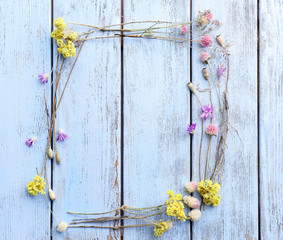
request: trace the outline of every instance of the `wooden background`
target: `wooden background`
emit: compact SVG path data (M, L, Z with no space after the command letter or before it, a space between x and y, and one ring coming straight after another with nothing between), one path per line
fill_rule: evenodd
M229 136L225 165L222 173L221 204L214 208L207 208L200 221L194 223L176 224L174 228L163 235L162 239L184 240L241 239L252 240L256 239L269 240L283 239L283 209L282 119L283 35L283 0L190 0L67 0L45 0L9 1L1 0L0 13L0 113L1 117L0 136L1 165L0 172L0 239L110 239L141 240L154 239L152 228L127 229L122 232L102 229L69 229L64 234L56 231L56 220L51 217L43 197L30 197L26 191L25 186L35 174L35 167L41 168L46 141L46 133L43 90L36 76L43 71L50 71L54 57L50 35L52 20L60 16L67 20L103 26L115 23L143 20L164 20L185 22L197 16L198 11L211 9L215 17L225 24L217 33L221 33L225 40L233 44L231 48L231 79L229 89L231 124L239 132L239 138L232 128ZM123 44L119 38L90 41L86 43L76 66L56 120L56 126L64 129L71 137L64 143L58 145L62 159L61 165L48 161L48 170L57 199L52 205L57 220L69 222L73 217L65 211L86 211L97 212L115 208L123 204L139 207L163 203L168 189L179 191L189 179L198 180L198 150L200 137L199 130L191 140L186 134L186 125L192 118L199 125L200 110L196 99L191 97L186 85L190 80L206 89L206 83L201 76L201 65L198 53L190 52L188 45L154 40L136 39L124 39ZM29 150L24 143L26 138L37 134L38 140L34 147ZM49 80L46 90L50 106L52 93ZM202 101L208 101L207 94L201 94Z

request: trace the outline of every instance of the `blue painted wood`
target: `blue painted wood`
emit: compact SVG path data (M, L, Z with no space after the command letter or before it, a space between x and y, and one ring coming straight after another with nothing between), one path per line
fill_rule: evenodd
M44 152L46 144L46 116L44 107L43 92L46 88L46 95L50 96L50 82L44 86L38 81L38 73L51 71L50 60L50 40L49 36L50 26L50 4L45 0L25 1L1 1L0 14L1 21L0 26L1 37L0 46L0 97L1 103L0 112L1 116L0 133L0 147L1 157L0 180L1 184L0 199L0 239L50 239L50 214L43 196L30 196L26 190L26 186L36 174L36 168L41 169L44 159ZM37 136L37 141L33 147L29 148L25 145L26 138ZM49 162L47 167L50 174L50 167Z
M177 193L182 191L186 182L190 180L190 137L186 135L186 128L190 118L190 95L186 85L189 80L190 72L190 60L188 43L182 44L157 40L135 39L129 39L125 38L124 43L124 172L124 204L139 207L154 206L164 203L167 198L166 192L171 189ZM189 22L189 1L151 1L145 0L143 1L124 1L124 22L148 20L158 20L178 22ZM161 238L168 239L190 239L190 222L184 223L174 223L173 229L164 234ZM144 227L140 229L124 229L124 239L154 239L153 227ZM176 34L180 30L175 28ZM147 24L146 28L152 26Z
M63 143L56 143L62 159L60 166L54 162L53 174L54 188L57 198L54 204L54 211L58 220L70 223L71 219L83 216L66 214L66 211L91 212L100 212L119 207L121 194L120 175L120 145L121 141L120 136L121 129L120 106L121 72L120 39L93 40L86 42L76 65L60 107L56 121L56 131L61 128L71 137ZM120 22L120 5L113 1L105 1L95 2L91 0L81 1L74 0L70 1L54 0L54 18L63 17L66 21L70 20L74 22L87 23L102 26ZM53 220L53 235L55 239L119 239L119 231L104 229L69 229L64 233L58 233L55 228L57 223ZM68 25L79 32L87 31L87 28ZM67 59L67 65L63 80L66 76L70 69L71 59ZM58 91L62 92L63 84ZM113 226L113 222L108 224Z
M193 0L193 13L195 18L200 10L211 9L214 17L224 23L220 30L210 34L216 42L215 36L221 34L226 44L233 44L229 49L231 56L231 70L230 74L228 98L230 117L230 122L224 167L218 180L221 184L220 194L222 198L219 207L206 207L201 219L193 225L193 239L258 239L258 167L257 128L257 1L251 1L205 1ZM202 65L198 52L193 53L193 67L194 83L202 89L208 89L208 84L201 74ZM193 179L199 179L198 167L199 161L200 130L197 130L193 140ZM212 99L215 107L214 124L219 128L221 124L217 94L212 86ZM215 75L217 66L222 64L228 67L224 57L220 58L221 54L215 53L210 61ZM200 118L201 112L198 101L193 97L193 117L200 129L201 124ZM205 133L202 155L202 175L204 171L208 142L208 137ZM211 156L210 173L212 172L216 159L216 138L213 138L212 143L213 148ZM203 104L209 104L209 93L198 93ZM211 53L217 45L216 43L210 48L203 49ZM225 89L223 78L221 92ZM199 44L195 44L195 48L201 48ZM209 124L207 119L204 125L205 127ZM193 38L197 38L195 31Z

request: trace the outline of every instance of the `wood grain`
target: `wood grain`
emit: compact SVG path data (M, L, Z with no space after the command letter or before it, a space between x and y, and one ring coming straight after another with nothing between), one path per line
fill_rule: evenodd
M219 180L222 184L220 194L222 198L219 207L207 207L203 213L201 220L193 224L193 239L210 239L258 239L258 154L257 141L258 137L257 128L257 1L246 1L242 0L238 1L203 1L193 0L193 13L195 18L200 10L211 9L215 17L225 24L220 30L209 35L214 36L214 41L217 34L221 33L226 43L233 44L229 51L231 52L231 68L228 99L230 116L230 123L224 169ZM202 64L200 63L199 54L194 51L193 58L193 68L194 82L202 88L208 88L207 81L202 78L201 71ZM198 152L200 140L200 130L198 130L193 140L193 179L199 179L198 168L199 161L198 159L199 153ZM193 97L193 117L197 122L197 126L201 126L200 116L201 110L197 101ZM204 146L202 154L202 165L204 167L208 141L207 135L204 135ZM214 165L216 158L216 137L213 141L214 150L212 152L211 166L210 170ZM212 65L215 73L217 65L219 65L219 54L212 56ZM199 94L203 104L209 104L208 92ZM219 127L220 125L220 115L215 112L214 124ZM218 107L216 93L213 90L213 103L218 111ZM221 57L220 62L226 64L225 59ZM204 50L210 52L213 47ZM194 38L196 38L196 32L194 32ZM207 126L207 121L204 126Z
M260 231L262 240L272 239L276 240L283 239L283 211L282 207L283 203L282 197L283 191L283 165L282 161L283 157L282 152L283 148L282 129L283 131L282 122L283 117L282 110L283 95L282 80L283 71L281 66L283 53L282 40L282 19L283 1L270 1L262 0L260 7L260 116L260 199L261 207L260 205L261 226Z
M51 71L50 60L50 40L49 36L50 26L50 10L49 3L43 0L27 1L2 1L0 9L0 38L0 97L1 103L0 112L1 116L0 135L1 164L0 173L1 190L0 197L0 239L50 239L50 214L43 196L30 196L26 190L26 186L36 174L36 168L42 169L46 140L46 116L44 108L43 91L47 90L46 95L50 96L50 82L44 86L38 81L38 75L45 71ZM29 148L25 145L26 138L37 136L37 141L33 147ZM46 167L50 170L50 164ZM46 9L43 13L42 9Z
M54 204L54 211L59 221L69 221L77 216L67 214L66 211L91 212L107 211L120 206L120 168L121 164L120 157L120 134L121 130L120 105L120 92L121 86L120 75L121 63L119 39L107 39L103 40L92 40L86 43L80 55L61 105L56 122L56 130L62 128L71 137L63 143L57 143L62 160L60 165L54 164L54 189L58 197ZM115 1L95 1L91 0L79 1L74 0L68 1L54 0L54 18L61 16L66 20L97 25L107 25L120 22L120 5ZM119 232L103 229L70 229L62 235L55 230L56 222L53 218L53 235L55 239L119 239ZM74 28L79 32L86 31L86 28ZM65 74L69 71L70 67L66 67ZM72 61L68 59L67 64Z
M166 192L170 189L176 192L180 192L185 184L190 178L190 138L186 134L186 128L190 118L190 95L186 85L189 80L190 72L190 60L188 43L182 44L157 40L137 39L129 39L125 38L124 43L124 205L144 207L158 205L164 203L167 198ZM188 1L165 1L159 0L153 1L146 0L142 1L124 1L124 22L146 20L159 20L181 22L189 21L189 8ZM190 239L190 223L176 223L173 229L164 234L163 239ZM153 227L137 229L124 229L124 239L154 239ZM175 29L176 33L180 30Z

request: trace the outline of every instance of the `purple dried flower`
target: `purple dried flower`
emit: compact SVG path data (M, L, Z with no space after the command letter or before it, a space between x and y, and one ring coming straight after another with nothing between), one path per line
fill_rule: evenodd
M58 130L58 134L57 141L63 141L68 137L62 130Z
M49 74L46 74L44 71L43 74L38 75L39 79L41 82L43 84L48 82Z
M213 117L213 112L214 110L213 105L209 106L210 105L206 105L202 107L201 108L203 112L201 116L199 116L205 120L210 116L212 119Z
M33 146L35 142L37 139L37 137L32 137L34 138L28 138L25 143L27 143L25 144L29 147Z
M190 134L194 134L196 127L196 123L192 123L191 125L188 125L187 134L189 135Z
M218 66L217 69L217 74L220 79L222 77L224 72L224 71L227 69L221 66Z

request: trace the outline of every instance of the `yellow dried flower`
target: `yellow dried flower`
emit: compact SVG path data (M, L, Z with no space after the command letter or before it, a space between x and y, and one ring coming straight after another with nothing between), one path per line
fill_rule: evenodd
M68 39L72 41L76 40L78 38L78 34L75 32L73 31L72 30L68 36Z
M54 23L55 27L59 29L63 29L67 26L66 25L62 17L60 17L56 19L55 18Z
M182 195L180 194L176 194L171 190L170 190L166 193L169 195L169 199L171 200L166 200L166 203L167 207L166 212L168 216L172 216L176 217L180 220L184 222L185 222L186 218L186 216L184 210L184 204L179 200L182 200Z
M45 189L45 185L44 178L38 175L36 175L33 180L35 181L30 181L27 186L27 191L28 189L29 194L35 196L39 194L37 193L44 194L45 194L44 189Z
M64 58L70 57L74 57L76 54L76 49L73 43L73 42L68 40L66 45L62 40L57 40L58 49L57 49L59 54L60 53L62 54Z
M198 184L198 190L201 195L202 195L204 203L207 205L209 205L218 206L220 202L221 196L219 195L220 187L221 187L218 183L214 183L210 180L206 180L204 181L200 181Z
M64 39L68 37L67 36L62 29L55 29L51 34L50 36L55 39L58 40L64 38Z
M160 237L161 237L164 232L166 232L167 228L168 228L167 223L162 221L161 219L156 225L155 223L154 231L154 235Z

